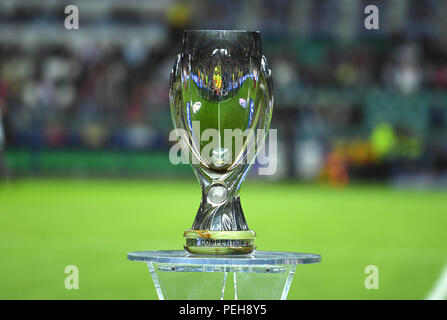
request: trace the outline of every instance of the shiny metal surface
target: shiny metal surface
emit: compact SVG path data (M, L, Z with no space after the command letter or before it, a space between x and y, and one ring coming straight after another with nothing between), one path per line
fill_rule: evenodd
M273 88L271 72L268 66L266 58L262 55L261 36L259 32L214 30L212 31L185 31L182 50L176 60L171 74L170 87L170 98L171 112L175 128L184 129L181 134L182 147L189 152L192 165L202 189L202 200L192 227L196 230L226 231L231 230L248 230L239 197L240 186L264 141L269 128L273 106ZM212 201L214 194L210 199L208 190L216 184L226 187L225 201ZM229 128L234 135L234 139L242 143L229 143L228 139L224 139ZM210 148L211 137L208 129L213 129L218 135Z

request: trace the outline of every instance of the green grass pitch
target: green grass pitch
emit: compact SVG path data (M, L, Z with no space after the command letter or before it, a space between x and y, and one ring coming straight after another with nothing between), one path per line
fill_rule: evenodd
M0 183L0 299L156 299L156 295L146 264L127 261L125 252L143 250L181 249L184 241L182 237L183 231L192 225L201 195L198 183L191 181L59 180L37 179ZM242 188L241 199L249 227L257 232L257 245L259 250L292 251L318 253L322 255L323 263L298 266L288 299L423 299L433 287L447 261L447 194L439 191L423 191L395 190L380 186L353 186L339 190L322 186L248 181ZM79 290L65 290L65 266L74 264L79 267ZM379 269L379 290L364 289L366 265L376 265Z

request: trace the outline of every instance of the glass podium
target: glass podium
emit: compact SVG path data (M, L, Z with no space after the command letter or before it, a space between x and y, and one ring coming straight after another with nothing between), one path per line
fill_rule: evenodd
M217 300L221 299L250 300L285 300L287 296L298 264L308 264L321 262L321 256L316 254L284 252L256 251L252 254L242 255L196 255L183 251L145 251L128 253L127 258L132 261L139 261L147 263L159 300Z

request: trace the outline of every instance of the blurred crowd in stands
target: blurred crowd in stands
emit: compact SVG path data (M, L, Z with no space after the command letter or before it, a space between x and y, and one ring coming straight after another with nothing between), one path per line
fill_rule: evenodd
M169 148L168 135L171 125L168 97L168 80L173 61L180 49L182 29L256 29L263 33L264 54L268 57L273 71L275 91L275 107L272 128L285 128L277 132L283 149L280 162L286 169L283 175L309 179L324 178L336 184L345 184L351 176L362 178L369 175L387 177L395 169L410 167L411 171L447 174L447 39L447 2L440 0L400 0L378 1L339 0L213 1L71 1L79 6L80 30L64 30L64 1L41 1L34 3L17 0L0 4L0 106L7 152L25 148L34 151L71 149L165 151ZM364 7L373 2L380 8L380 30L367 30L363 27Z

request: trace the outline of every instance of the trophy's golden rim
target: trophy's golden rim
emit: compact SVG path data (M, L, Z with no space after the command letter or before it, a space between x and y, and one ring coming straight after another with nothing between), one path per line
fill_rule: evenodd
M243 247L205 247L189 246L185 245L184 248L186 251L192 254L213 255L232 255L249 254L255 251L256 247L257 246Z
M225 255L248 254L252 253L257 248L253 243L256 236L255 232L252 230L236 231L221 231L197 230L187 229L184 234L187 243L184 247L186 251L193 254L214 255Z
M205 239L225 240L240 239L256 239L256 235L253 230L235 231L219 231L201 230L197 230L187 229L184 233L184 238L189 239L198 239L196 238Z

